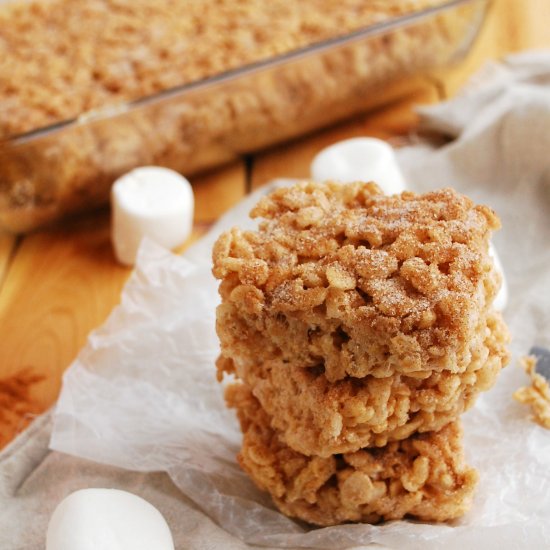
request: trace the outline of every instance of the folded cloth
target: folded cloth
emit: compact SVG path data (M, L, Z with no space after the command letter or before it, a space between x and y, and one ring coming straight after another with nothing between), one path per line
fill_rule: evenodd
M0 549L43 549L48 518L58 501L76 488L103 486L131 490L151 501L166 517L174 533L176 548L248 548L247 544L292 548L350 548L373 543L392 548L530 547L541 548L550 546L548 473L550 469L550 434L528 420L528 412L513 401L510 394L526 380L522 370L510 366L504 371L495 388L479 400L475 408L464 416L466 460L479 470L480 482L471 513L452 526L399 522L382 525L346 525L315 530L296 523L276 512L265 495L258 492L234 462L240 438L235 418L225 408L214 377L214 360L219 350L213 328L216 283L210 276L210 248L221 230L238 223L258 197L254 195L228 214L209 236L180 259L146 244L134 275L123 294L121 305L102 328L94 333L67 375L53 421L52 452L46 447L51 428L49 416L41 418L0 455ZM511 297L506 315L514 340L511 349L516 358L526 353L533 342L550 347L550 246L550 51L515 55L498 64L490 64L455 100L421 110L420 133L428 129L437 141L423 139L399 152L400 163L415 192L449 185L496 210L504 223L495 240L510 285Z

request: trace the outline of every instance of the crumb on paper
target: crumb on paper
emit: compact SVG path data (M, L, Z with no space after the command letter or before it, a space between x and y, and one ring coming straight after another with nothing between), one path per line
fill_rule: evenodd
M550 388L546 379L541 375L536 372L537 359L533 356L524 356L520 361L522 366L531 379L531 385L518 389L513 395L514 399L523 404L530 405L533 413L532 419L546 429L550 429Z

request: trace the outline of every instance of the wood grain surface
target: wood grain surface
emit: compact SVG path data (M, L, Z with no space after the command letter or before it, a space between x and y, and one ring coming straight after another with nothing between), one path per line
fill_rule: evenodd
M20 239L0 233L0 448L25 426L32 417L51 406L59 391L62 373L75 357L91 331L102 323L119 299L121 290L130 272L116 263L110 243L108 211L100 211L54 229L45 230ZM314 134L260 153L229 166L193 180L196 202L195 230L189 242L199 238L220 215L244 196L246 192L276 177L307 177L311 159L322 148L338 140L360 135L369 135L394 141L414 127L417 120L412 107L421 103L430 103L452 96L472 73L489 59L494 59L506 53L537 47L550 47L550 0L494 0L488 20L468 59L456 69L435 75L415 94L395 103Z
M5 272L0 293L0 447L7 442L37 414L47 409L55 400L59 392L62 374L74 359L92 330L102 324L112 309L119 301L121 290L131 271L116 262L111 245L109 211L100 211L64 224L60 227L31 234L21 239L14 254L15 238L3 234L0 239L0 275ZM246 189L244 162L239 162L196 179L193 183L196 203L196 211L194 231L186 246L206 232L212 222L244 196Z

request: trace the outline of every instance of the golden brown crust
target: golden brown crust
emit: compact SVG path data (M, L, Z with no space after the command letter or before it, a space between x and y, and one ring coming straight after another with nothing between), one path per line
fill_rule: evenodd
M90 110L135 99L264 59L401 14L440 3L441 0L402 0L392 2L372 1L367 4L361 0L311 0L304 2L281 0L208 1L200 0L87 0L83 2L68 0L27 0L0 6L0 100L1 104L0 137L30 130L73 117Z
M264 218L258 231L230 230L219 238L213 250L214 275L221 280L220 293L222 298L217 327L223 354L243 362L257 362L279 357L304 368L323 364L326 378L332 382L350 376L359 378L369 375L382 378L394 373L424 378L434 371L464 372L471 361L471 345L498 289L499 279L488 253L490 233L499 227L498 218L489 208L475 205L467 198L450 189L419 195L409 192L390 197L384 196L374 184L357 183L343 186L333 183L304 182L289 188L281 188L262 200L250 215Z
M472 351L472 360L463 373L453 373L448 371L434 372L424 379L395 374L384 378L367 377L359 379L350 378L330 383L322 373L322 368L304 369L278 359L257 363L243 363L223 358L218 361L219 368L228 373L234 373L248 385L271 419L271 427L277 431L281 440L293 449L306 455L318 455L324 457L339 453L352 452L364 447L381 447L391 441L404 439L417 432L438 431L473 405L479 393L490 389L508 358L506 347L508 332L499 314L492 313L479 331L483 339Z
M317 525L332 525L344 522L374 522L412 517L427 521L445 521L462 516L469 508L477 478L475 471L464 465L460 426L457 422L449 424L439 432L413 436L401 442L392 443L381 449L367 449L348 454L325 457L307 457L287 447L270 427L269 417L245 385L237 384L227 388L226 396L229 405L237 409L244 435L243 446L238 460L260 489L268 491L279 509L286 514Z

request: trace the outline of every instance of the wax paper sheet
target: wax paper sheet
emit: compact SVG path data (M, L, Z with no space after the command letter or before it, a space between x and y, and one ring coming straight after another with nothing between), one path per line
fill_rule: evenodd
M491 391L480 397L474 409L463 415L467 461L479 470L480 480L471 512L453 524L426 524L403 520L378 526L352 524L316 530L282 516L239 468L235 458L241 439L234 413L225 408L214 368L218 345L214 327L218 287L210 272L212 244L221 231L234 225L251 226L246 214L267 187L250 196L224 216L206 237L180 258L149 242L143 243L135 272L123 292L121 303L101 329L94 332L80 355L67 372L55 414L51 448L110 465L138 471L166 471L180 490L221 527L250 544L290 548L343 548L374 543L392 548L541 548L550 546L550 433L530 421L528 410L512 400L512 392L527 380L517 365L517 357L526 353L532 344L550 345L550 61L550 54L534 54L489 67L470 92L447 104L423 110L423 126L438 133L438 145L423 141L400 152L399 158L411 188L420 191L450 185L497 210L504 226L494 240L504 265L510 289L510 301L505 316L513 335L513 359Z

